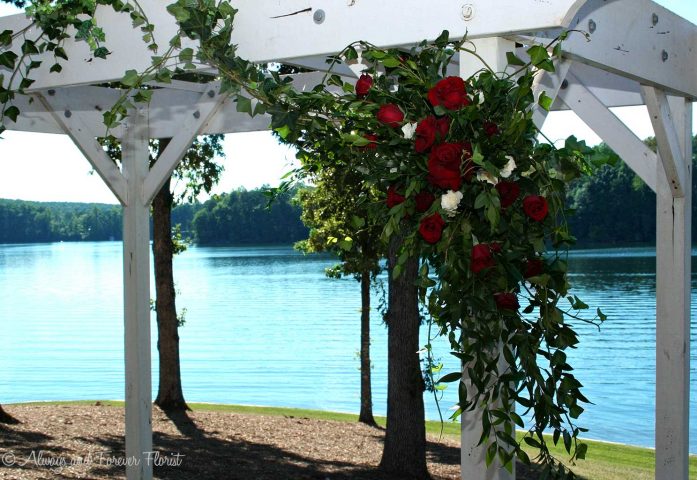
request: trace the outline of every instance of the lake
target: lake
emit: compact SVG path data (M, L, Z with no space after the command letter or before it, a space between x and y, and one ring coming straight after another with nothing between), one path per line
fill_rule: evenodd
M324 269L334 263L332 257L320 255L305 256L289 247L193 247L174 259L179 308L187 308L186 324L180 331L184 391L187 401L297 407L350 412L359 410L359 284L352 279L333 280L324 277ZM123 399L122 259L120 242L0 245L0 403L46 400ZM599 305L610 318L600 332L591 326L577 325L582 334L580 347L570 355L591 402L579 425L591 428L587 437L645 446L653 446L655 353L655 251L649 248L588 250L573 252L570 259L574 292L593 308ZM374 404L376 414L384 415L386 402L386 330L377 311L372 312L372 345ZM690 451L697 454L697 325L692 321L692 387ZM452 369L457 367L443 342L436 342L436 354ZM456 400L456 391L450 388L441 403L446 415ZM432 395L426 394L427 418L439 418ZM156 388L157 356L153 342L153 379ZM693 312L697 312L697 298L693 296Z

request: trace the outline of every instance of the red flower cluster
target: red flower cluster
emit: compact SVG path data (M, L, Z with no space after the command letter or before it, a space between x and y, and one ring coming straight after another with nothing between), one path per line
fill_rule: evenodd
M448 117L438 118L434 116L428 116L417 125L415 132L416 137L415 146L416 152L421 153L425 152L434 145L438 139L444 139L449 131L450 124L450 120Z
M494 299L499 310L504 310L517 311L520 307L518 299L516 293L504 292L494 294Z
M439 213L437 212L422 219L420 223L419 232L423 239L430 244L435 244L441 239L443 230L445 226L445 222Z
M404 119L404 114L398 106L394 104L385 104L380 107L376 115L376 117L379 122L394 128L397 128Z
M548 213L548 204L546 200L543 196L530 195L524 198L523 203L523 209L527 216L537 222L543 221L546 217Z
M362 74L359 79L356 83L355 89L356 95L360 98L366 97L369 91L373 84L373 79L370 75L366 74Z
M429 102L434 106L442 106L446 109L451 110L457 110L470 104L467 94L464 80L460 77L456 76L450 76L439 81L428 93Z
M478 273L485 269L493 267L496 264L491 251L497 251L487 244L481 243L480 244L474 245L471 252L471 261L470 268L474 273ZM500 252L500 245L498 250Z

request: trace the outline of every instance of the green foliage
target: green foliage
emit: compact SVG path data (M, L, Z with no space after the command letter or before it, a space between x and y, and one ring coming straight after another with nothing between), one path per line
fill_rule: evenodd
M262 190L248 191L241 189L227 194L217 195L207 201L195 215L193 221L193 235L197 244L224 244L228 245L247 244L287 244L295 242L307 236L308 230L300 220L300 208L291 201L292 195L286 194L273 204L270 210L266 208L267 200Z

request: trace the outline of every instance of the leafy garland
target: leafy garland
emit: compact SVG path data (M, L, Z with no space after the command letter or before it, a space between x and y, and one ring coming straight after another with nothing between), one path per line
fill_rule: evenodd
M515 456L527 464L531 461L514 435L513 424L525 429L524 416L532 418L523 442L539 449L544 477L574 477L550 453L543 431L552 430L554 444L561 440L573 460L584 458L587 448L577 437L585 430L575 424L586 401L564 353L579 342L572 321L599 323L606 318L599 309L593 319L584 319L578 314L589 307L569 292L565 251L574 240L565 225L565 185L588 169L589 148L571 139L562 149L536 142L538 132L532 121L534 76L541 70L554 70L548 48L559 54L559 45L533 46L527 51L533 61L526 63L511 54L508 62L521 67L513 76L484 70L466 81L446 71L454 54L477 55L464 41L450 42L446 31L433 43L424 42L408 51L385 50L361 41L349 47L332 62L365 62L368 67L355 85L334 74L310 92L296 92L290 81L238 57L230 40L236 10L227 2L179 0L167 7L180 28L163 55L153 57L153 65L144 72L127 71L121 82L125 96L104 116L107 127L116 126L136 103L150 101L149 81L167 82L179 74L194 71L198 63L216 67L222 80L221 91L235 96L238 111L271 115L273 128L284 141L297 145L303 166L299 176L329 168L350 172L384 193L384 203L374 204L374 218L384 218L384 238L403 237L402 253L392 275L400 275L401 264L416 256L423 259L420 270L420 296L442 335L449 339L453 354L466 365L468 383L459 382L459 409L454 416L480 408L483 413L481 444L487 445L487 463L497 458L509 469ZM0 63L22 79L14 91L11 82L0 91L2 130L6 118L15 121L19 112L11 101L31 85L30 72L40 66L30 56L52 50L57 60L52 70L59 71L66 31L71 25L90 45L95 57L107 57L103 34L92 18L96 3L75 1L54 5L43 3L32 12L42 33L35 39L25 39L20 56L6 48L23 32L0 32ZM153 29L137 5L118 0L97 1L129 14L154 52ZM181 48L183 37L197 41L198 49ZM461 380L459 371L440 378L443 383ZM548 108L551 100L543 94L538 103ZM519 415L513 411L514 403L527 409Z

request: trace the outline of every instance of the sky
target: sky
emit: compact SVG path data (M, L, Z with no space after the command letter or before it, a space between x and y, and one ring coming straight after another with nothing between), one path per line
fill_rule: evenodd
M117 203L116 199L97 175L93 174L88 162L66 136L7 131L0 140L0 198L46 201L60 201ZM252 189L265 185L277 185L282 175L288 171L294 159L294 153L290 148L281 145L267 132L227 134L224 143L225 158L221 161L225 169L220 182L213 193L224 193L240 187ZM600 139L571 112L552 112L548 118L543 129L544 135L555 141L563 139L572 134L592 145L599 143ZM614 110L618 117L624 122L642 139L653 135L648 115L644 107L629 107ZM697 25L697 2L693 0L658 0L656 1ZM15 13L13 8L5 4L0 4L0 16ZM692 126L697 129L697 108Z

